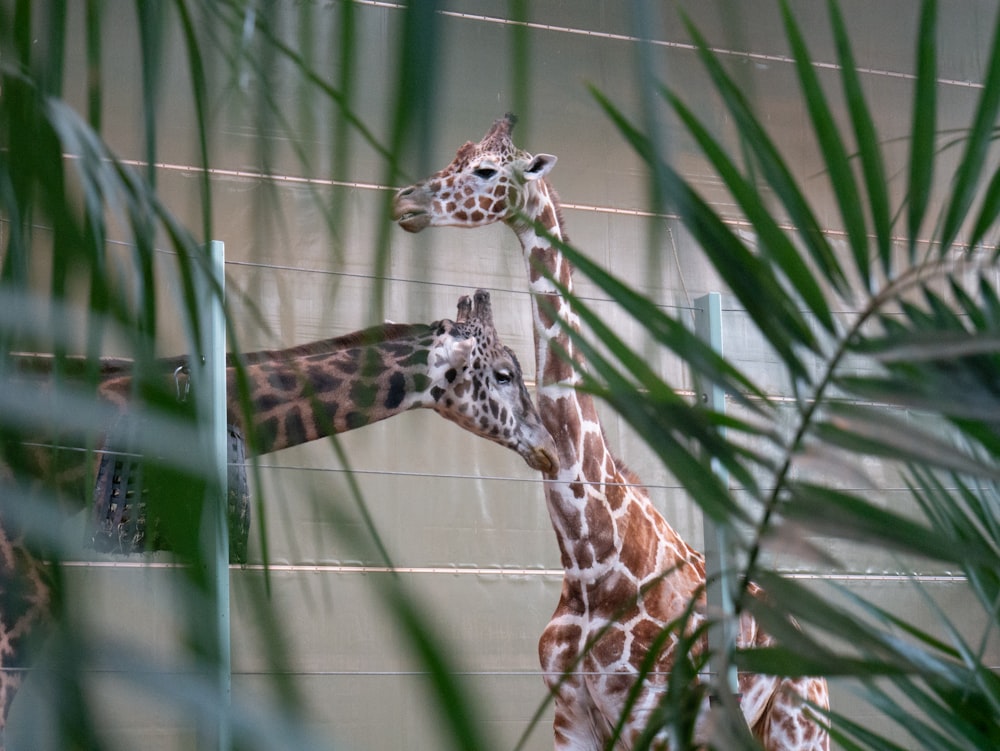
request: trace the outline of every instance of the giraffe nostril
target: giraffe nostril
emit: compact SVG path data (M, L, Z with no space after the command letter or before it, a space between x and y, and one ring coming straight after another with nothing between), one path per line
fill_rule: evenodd
M409 186L399 190L396 196L401 198L406 197L410 195L414 192L414 186Z

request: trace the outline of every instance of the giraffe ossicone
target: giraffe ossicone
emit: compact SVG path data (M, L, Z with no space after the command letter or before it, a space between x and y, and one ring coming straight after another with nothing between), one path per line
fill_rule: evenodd
M281 350L267 350L240 355L249 390L250 420L244 420L235 362L227 367L227 409L229 422L240 427L248 439L248 448L260 455L361 427L416 408L428 408L474 434L516 451L532 468L549 474L558 468L557 450L528 392L516 354L502 343L495 329L489 292L481 289L459 300L456 320L444 319L428 324L385 324L346 335ZM30 661L27 640L37 640L51 620L52 596L46 563L0 518L0 624L0 751L9 710ZM82 507L90 497L84 480L95 475L87 469L87 461L96 462L93 452L70 450L76 460L55 477L53 436L33 435L21 451L27 472ZM131 362L115 358L100 364L97 399L123 414L134 406ZM51 386L52 358L14 357L16 370L43 391ZM172 390L175 368L188 362L186 357L160 360L165 384ZM0 459L0 493L14 478Z
M687 634L704 622L705 559L676 533L652 503L646 490L608 447L592 395L572 388L584 361L565 329L579 329L579 319L548 279L549 275L572 293L572 267L550 237L567 243L557 195L546 178L557 161L553 155L526 153L515 146L510 135L517 118L499 118L479 142L465 142L449 165L420 182L397 191L392 214L403 229L415 233L431 226L478 227L501 222L513 229L522 247L532 298L539 411L557 446L559 467L545 484L546 501L564 568L563 588L556 608L538 643L543 675L554 697L554 746L563 751L605 750L621 717L626 714L616 748L629 749L641 738L666 689L681 637L673 630L661 645L660 636L684 621L692 600L697 606L684 626ZM792 678L740 673L740 705L748 727L767 751L828 751L829 735L803 701L827 709L828 690L824 678ZM738 647L766 646L774 643L745 612L738 625ZM699 718L699 743L711 730L705 701ZM669 748L670 738L664 730L655 737L653 748ZM652 670L638 683L648 659L653 659ZM750 584L748 595L761 596L760 589ZM567 357L553 355L554 343ZM696 649L708 647L702 637Z

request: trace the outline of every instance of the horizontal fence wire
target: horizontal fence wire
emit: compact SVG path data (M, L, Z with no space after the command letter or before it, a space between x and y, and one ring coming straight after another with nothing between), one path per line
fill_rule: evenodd
M540 476L534 477L519 477L503 475L451 473L403 470L308 466L304 465L246 462L242 464L229 463L230 467L242 466L248 468L255 467L262 470L389 477L420 478L439 480L460 480L494 482L506 482L543 485L552 481ZM140 454L118 451L47 443L23 442L23 446L73 452L88 452L95 456L110 454L135 458L143 458ZM604 487L627 487L654 490L683 490L684 486L679 483L654 483L642 481L633 483L627 482L603 482ZM899 492L911 490L910 485L881 485L876 489L885 492ZM873 490L869 485L852 486L844 484L837 487L846 492L860 492ZM763 495L773 492L775 488L762 485L757 488ZM731 484L728 488L735 493L746 489L741 485Z
M523 27L531 30L624 42L648 44L654 47L673 49L686 52L696 52L697 48L693 43L644 37L628 34L602 31L556 24L550 24L449 10L437 10L438 15L466 21ZM713 53L759 63L795 65L795 59L789 55L762 53L718 47L710 47ZM915 80L916 76L911 73L871 67L857 67L859 73L872 76L908 80ZM405 3L380 0L356 0L356 5L397 10L404 10L408 7ZM977 89L985 87L982 83L968 80L937 77L936 82L941 85ZM842 67L836 63L817 60L812 63L815 68L839 71Z
M365 574L388 574L510 577L515 578L531 577L561 579L564 574L564 569L506 566L386 566L328 563L254 563L250 564L230 564L231 572L266 573ZM835 581L843 583L866 583L907 584L911 583L958 584L967 582L967 577L961 574L858 573L826 573L775 569L771 572L784 578L803 581ZM134 560L92 560L88 561L65 561L60 563L62 567L77 569L135 569L164 570L183 569L187 564L170 561Z

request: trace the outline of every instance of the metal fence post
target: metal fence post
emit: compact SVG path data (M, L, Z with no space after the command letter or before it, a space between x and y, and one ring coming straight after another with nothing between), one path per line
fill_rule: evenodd
M733 590L733 563L727 530L715 524L709 516L703 515L704 549L706 564L706 595L708 611L721 619L721 625L709 629L708 636L710 653L709 668L718 679L718 689L738 693L737 671L729 657L735 645L735 632ZM718 353L723 354L723 343L720 293L709 293L695 300L695 332ZM700 382L696 394L713 411L724 413L726 409L724 389L711 382ZM728 471L713 457L711 461L712 470L728 485Z
M212 240L208 246L206 273L199 278L199 309L203 314L200 349L205 361L193 364L199 371L197 402L204 446L212 468L207 484L202 523L202 561L207 568L206 577L214 609L210 649L218 661L216 675L218 723L214 731L206 728L205 733L214 735L214 740L205 738L205 747L213 746L220 751L228 751L231 747L229 712L231 697L230 593L229 582L229 550L227 510L228 449L226 375L226 327L223 295L225 287L224 260L224 243Z

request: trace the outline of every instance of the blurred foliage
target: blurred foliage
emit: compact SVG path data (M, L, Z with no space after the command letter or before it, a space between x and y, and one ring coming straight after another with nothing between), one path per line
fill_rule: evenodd
M974 120L953 144L963 150L955 173L941 174L936 119L936 2L922 3L907 174L896 205L878 133L838 3L827 4L840 73L837 94L820 85L801 30L785 2L781 7L809 121L844 233L847 254L834 247L804 189L724 62L692 24L687 27L725 111L740 135L739 153L721 142L677 93L648 70L642 80L647 110L666 105L698 145L753 231L752 243L711 206L669 160L669 152L647 121L637 126L607 93L593 92L604 111L650 168L651 203L676 212L781 363L796 394L793 428L754 380L708 348L690 329L569 246L577 267L703 380L720 385L749 417L718 413L682 398L580 300L572 301L597 341L577 339L589 358L588 387L620 411L715 522L727 528L741 555L737 581L755 580L772 595L766 603L735 597L781 640L781 647L729 655L741 669L836 676L910 735L908 749L1000 748L1000 681L984 656L996 644L1000 602L1000 385L1000 296L995 286L1000 179L993 148L1000 97L1000 44L993 42ZM385 161L385 185L399 181L398 155L418 150L431 139L439 23L436 3L414 3L404 14L388 144L356 112L357 8L340 2L337 80L322 75L306 33L293 45L280 32L279 4L185 0L134 4L141 83L142 166L124 162L103 141L107 10L101 0L8 0L0 4L0 454L9 471L0 475L0 514L36 554L52 561L57 604L71 594L59 564L80 547L59 516L80 504L79 491L40 481L30 446L44 439L93 451L113 413L93 398L109 342L131 358L147 430L139 447L198 500L210 471L176 447L198 445L200 412L180 403L155 361L165 272L178 280L176 305L191 353L199 354L206 300L196 286L208 267L204 243L212 237L212 108L249 78L257 82L254 118L281 133L293 133L272 86L276 66L293 69L300 96L327 100L334 114L336 169L349 169L348 133L358 136ZM254 615L275 677L273 705L225 705L211 676L221 657L203 626L213 611L208 548L193 544L176 551L187 573L175 596L192 673L158 663L60 613L49 648L58 669L40 675L53 702L37 722L50 722L38 747L102 749L115 746L90 720L87 674L111 669L208 726L226 724L237 748L321 748L301 723L299 690L287 677L281 624L262 591ZM834 536L944 563L965 575L970 596L989 626L975 641L962 636L961 613L942 612L916 580L912 592L938 616L935 624L908 623L846 589L817 590L764 568L761 552L779 543L809 550L812 535ZM379 593L424 670L452 748L489 748L476 710L418 604L390 576ZM164 116L158 95L168 78L183 80L195 109L198 219L181 222L162 201L155 168ZM898 466L919 514L905 515L869 496L822 480L872 454ZM832 716L835 738L846 749L897 749L900 745L836 712ZM10 352L52 352L51 390L40 400L36 386L17 378ZM83 43L87 67L83 114L69 105L64 89L69 42ZM693 685L678 680L666 697L659 722L689 728ZM514 25L511 51L521 61L532 43L527 27ZM197 511L179 517L178 539L199 540ZM705 454L715 458L739 484L738 494L706 469ZM521 107L528 109L527 66L517 64L512 73ZM164 49L175 42L183 47L184 71L167 69ZM388 268L388 220L376 251L376 277ZM322 206L328 230L335 237L344 206ZM943 207L929 200L932 184L951 188ZM903 423L873 401L922 418ZM272 145L262 137L257 157L266 170ZM290 146L305 167L312 157L293 137ZM62 452L51 467L88 464ZM846 299L859 304L850 320L837 313ZM828 470L817 479L805 470L818 463ZM530 4L518 2L514 16L527 16ZM373 529L372 546L390 562ZM111 254L109 237L126 241ZM845 362L867 365L863 377Z
M189 402L178 402L175 382L156 359L162 328L183 329L191 363L199 361L209 308L223 297L213 274L206 243L214 237L212 184L213 120L221 103L246 93L262 131L296 133L272 86L278 70L293 73L302 103L318 97L330 102L337 115L337 169L347 167L347 134L352 131L384 157L389 183L396 178L395 153L379 142L352 108L357 64L355 5L340 4L340 80L330 83L309 47L309 6L302 6L299 43L289 43L280 31L287 15L278 4L184 0L131 3L133 38L117 38L109 50L109 29L120 28L105 1L16 0L0 3L0 384L0 511L5 529L36 557L50 562L56 618L43 653L45 667L32 678L51 702L24 710L36 748L114 748L113 735L94 726L89 676L112 672L154 700L176 706L207 749L230 737L234 748L326 748L329 741L312 736L301 716L302 699L287 667L282 625L263 586L247 621L256 625L270 668L271 704L230 701L216 674L227 665L225 646L206 625L216 622L215 548L205 543L203 499L219 496L218 477L202 441L205 410L197 408L198 372ZM80 541L63 515L84 509L94 482L95 451L105 446L104 426L118 424L119 412L95 396L103 375L101 357L110 347L132 373L129 419L140 425L127 445L144 456L144 472L168 490L148 503L172 542L180 576L169 608L180 621L183 666L135 652L128 633L94 633L67 602L87 594L73 591L61 563L79 555ZM375 586L438 697L444 735L458 748L488 748L445 648L433 639L427 617L392 576ZM161 91L180 81L193 105L193 152L199 167L195 219L180 220L165 203L156 183L164 113ZM132 103L140 129L142 163L120 158L104 140L106 104L120 92L106 90L105 61L123 49L138 51L139 101ZM425 89L434 67L402 64L393 147L413 149L405 137L415 116L427 126L428 104L414 101L414 92ZM435 5L422 2L406 13L403 57L426 61L434 47ZM63 91L67 80L80 80L66 61L81 43L87 65L85 94ZM373 528L370 542L352 541L360 558L390 561ZM313 191L332 236L342 219L343 206L325 206ZM263 134L257 142L257 161L266 170L272 158L270 140ZM293 152L308 174L314 155L290 137ZM180 45L184 69L172 68L171 45ZM227 320L230 349L239 351L233 321ZM51 353L44 363L10 353ZM385 266L387 239L377 253L379 269ZM266 525L260 524L261 546L267 557ZM175 311L179 319L163 323L163 310ZM324 504L321 510L336 521L339 512ZM164 301L166 279L177 293ZM82 115L69 101L84 102ZM365 504L354 484L355 502ZM260 500L254 517L264 518Z
M899 205L893 205L883 150L838 2L827 3L839 75L839 92L821 85L803 34L787 2L779 3L805 109L848 252L840 253L758 112L706 38L688 21L688 32L739 139L737 152L719 140L669 84L656 84L652 93L671 109L717 174L754 238L737 231L668 160L646 132L599 90L593 95L662 184L665 205L679 216L774 353L796 395L793 425L777 404L755 398L744 418L712 412L707 406L679 406L674 391L576 299L575 304L611 356L588 347L593 373L586 386L610 402L662 458L705 511L728 530L741 562L735 582L757 581L770 595L765 603L734 592L739 609L747 607L782 646L732 654L740 670L834 676L897 724L908 749L996 748L1000 740L1000 679L988 656L996 647L1000 596L1000 484L1000 407L996 223L1000 178L993 147L1000 96L1000 14L973 122L949 146L963 149L955 172L942 173L936 119L937 3L927 0L920 9L908 167ZM970 611L950 613L935 605L931 594L914 578L912 595L935 613L936 623L905 623L875 602L833 585L821 591L766 569L761 555L771 544L809 551L813 536L833 537L896 552L902 560L934 560L966 576ZM653 305L568 247L573 262L706 382L724 386L731 399L746 401L764 391L728 361L711 358L693 333L686 334ZM836 477L855 477L869 455L898 468L918 512L913 515L889 507L874 489L844 489ZM837 713L832 709L834 740L849 749L897 749L898 743ZM697 455L710 455L739 479L741 514L729 489L688 471ZM929 199L932 184L948 184L948 196L941 207ZM967 630L970 614L987 626L970 643Z

